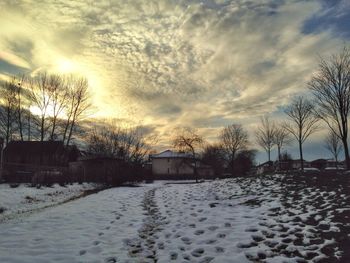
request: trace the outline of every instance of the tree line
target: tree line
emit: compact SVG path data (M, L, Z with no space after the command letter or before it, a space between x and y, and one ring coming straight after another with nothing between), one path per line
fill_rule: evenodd
M98 157L102 157L117 158L125 163L133 165L142 165L152 150L152 146L157 142L157 136L146 134L141 126L133 127L123 127L109 120L103 122L101 127L93 129L89 134L87 141L87 151L92 155Z
M2 91L0 110L0 132L6 144L12 140L37 140L41 141L48 140L62 140L66 146L70 144L79 122L86 116L91 105L90 100L90 95L88 89L88 82L86 78L72 75L68 75L50 74L46 72L41 72L32 77L28 75L23 75L19 77L13 77L9 80L0 83L0 87Z
M350 51L346 46L340 53L332 55L328 60L320 58L318 68L306 85L308 90L312 95L310 99L301 96L295 97L285 110L287 121L280 123L271 122L268 117L263 117L259 126L256 132L257 143L266 151L268 157L268 161L271 161L270 151L276 144L278 149L278 157L281 161L281 148L286 145L289 145L293 139L298 143L300 161L302 170L304 169L303 146L306 140L315 132L319 130L321 122L325 123L328 128L328 134L324 140L325 144L325 148L331 152L337 163L339 155L343 149L345 158L346 168L350 170L350 161L348 145L348 120L350 108Z
M181 152L185 152L190 153L193 159L196 160L200 160L205 164L210 165L213 169L216 175L221 175L225 173L229 173L233 175L238 174L245 174L249 172L254 163L255 154L255 150L250 148L250 143L248 139L248 133L241 124L232 124L222 129L218 137L218 142L212 144L205 142L204 138L198 134L196 130L189 128L178 129L175 134L172 140L172 144L175 149ZM197 163L198 162L194 161L194 172L196 175Z
M283 159L291 159L287 152L282 152L283 147L290 145L294 140L298 144L301 169L304 170L303 146L312 134L319 130L322 121L328 126L328 133L324 141L324 145L332 154L338 164L339 153L343 150L345 158L346 168L350 170L350 159L347 141L348 137L348 120L350 108L350 50L345 47L340 53L332 55L328 60L321 58L317 70L306 84L308 90L312 95L309 99L304 96L296 96L284 110L286 121L278 123L265 116L261 118L260 123L254 133L255 143L263 149L267 155L268 162L271 163L271 152L273 148L277 148L279 165ZM252 144L249 140L247 131L241 124L235 123L222 129L218 138L218 142L213 144L205 144L204 139L191 129L184 129L173 138L173 145L177 150L189 152L195 157L198 152L203 149L201 158L203 162L212 166L217 174L223 173L225 169L233 175L247 173L253 164L256 151L251 148Z

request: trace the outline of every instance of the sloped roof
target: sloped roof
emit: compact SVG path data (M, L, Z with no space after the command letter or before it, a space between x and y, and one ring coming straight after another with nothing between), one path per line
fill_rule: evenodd
M11 153L15 153L20 154L18 153L24 152L27 154L34 154L38 153L45 154L51 154L64 151L64 146L63 142L59 141L12 141L7 144L7 145L4 150L7 154Z
M176 152L174 152L170 150L166 150L158 154L154 154L149 157L154 158L192 158L192 155L188 153Z
M32 155L36 155L40 154L42 155L63 154L72 154L78 156L81 154L75 145L65 146L62 141L10 141L4 149L4 153L7 155L17 155L21 154Z

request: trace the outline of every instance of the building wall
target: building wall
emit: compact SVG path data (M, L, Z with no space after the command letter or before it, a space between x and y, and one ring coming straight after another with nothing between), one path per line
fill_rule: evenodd
M301 163L300 161L296 161L292 163L292 169L301 169ZM303 164L304 166L304 168L309 168L311 167L310 163L305 161Z
M168 175L166 174L173 175L191 175L194 173L193 168L186 163L184 159L180 158L154 158L152 161L152 173L155 175Z

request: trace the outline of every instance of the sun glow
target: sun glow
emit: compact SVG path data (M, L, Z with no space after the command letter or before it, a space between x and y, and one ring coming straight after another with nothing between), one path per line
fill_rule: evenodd
M71 60L64 58L62 58L58 60L57 65L57 71L61 72L62 73L70 73L74 71L76 71L77 68L74 62Z

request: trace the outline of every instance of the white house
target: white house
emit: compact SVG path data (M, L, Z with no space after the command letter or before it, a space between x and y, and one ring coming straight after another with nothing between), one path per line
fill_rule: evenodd
M150 157L152 161L152 171L153 175L192 175L194 172L194 161L191 155L187 153L174 152L170 150L166 150L158 154L151 155Z
M202 164L197 159L195 160L192 155L188 153L176 152L170 150L166 150L158 154L154 154L150 156L152 164L152 172L153 176L157 179L187 179L192 178L195 173L194 168L196 163L197 175L203 178L209 178L214 176L214 171L210 166Z

